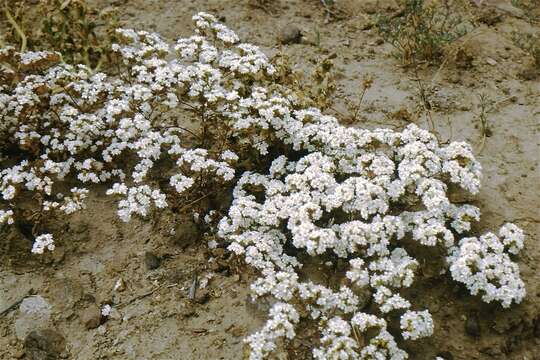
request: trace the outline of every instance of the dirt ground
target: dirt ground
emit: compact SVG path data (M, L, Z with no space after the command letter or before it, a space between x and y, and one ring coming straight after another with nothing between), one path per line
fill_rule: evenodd
M408 294L416 305L430 309L435 320L435 334L427 339L401 344L414 360L434 359L437 354L449 359L540 359L540 215L540 148L538 132L540 125L540 79L523 76L533 59L513 44L511 32L540 33L540 29L515 2L485 0L481 6L468 9L472 16L487 16L489 21L480 24L457 44L470 56L470 67L460 67L450 55L441 67L426 66L417 74L401 65L392 55L393 48L382 40L368 20L374 12L392 12L398 8L392 1L339 0L337 19L329 17L318 0L281 0L266 8L250 6L251 0L95 0L97 7L117 6L120 11L122 25L154 31L171 40L192 33L191 15L199 11L206 11L217 15L246 42L257 44L270 56L283 50L299 72L310 72L319 58L333 54L339 81L333 113L346 111L344 104L359 97L362 79L370 75L375 81L364 99L360 117L352 126L401 128L411 121L437 132L442 141L463 140L473 143L484 170L483 190L472 202L482 209L482 220L475 228L479 231L496 230L504 222L511 221L523 228L527 235L524 252L519 257L520 270L527 289L527 297L521 304L508 309L486 304L471 296L446 275L428 274ZM211 250L181 220L173 224L171 214L161 213L158 218L123 223L118 220L113 202L105 197L93 196L88 203L88 209L57 227L62 233L55 252L42 258L26 255L31 247L12 231L2 235L12 248L0 254L0 359L29 358L23 347L23 327L18 302L29 295L40 295L51 305L51 316L46 322L66 339L66 349L59 357L76 359L242 359L243 338L264 324L264 313L247 299L251 273L226 261L228 255L220 248ZM301 30L304 39L298 44L280 45L277 39L281 31L292 24ZM484 140L479 119L481 93L492 103L487 119L491 133ZM92 325L92 320L98 317L96 305L111 304L113 310L107 322ZM420 87L431 105L432 125L423 109ZM190 301L189 295L195 276L199 284L194 301ZM473 322L480 326L474 337L465 328ZM148 251L163 260L154 265Z

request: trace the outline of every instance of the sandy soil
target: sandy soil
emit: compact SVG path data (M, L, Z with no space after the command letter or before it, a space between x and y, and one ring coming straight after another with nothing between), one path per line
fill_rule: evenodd
M183 0L95 0L98 7L118 6L125 26L155 31L170 39L192 34L191 15L202 10L217 14L247 42L259 45L270 55L284 51L298 71L307 73L321 57L334 53L339 77L335 111L346 112L344 104L357 98L361 90L361 80L369 75L375 80L364 100L360 118L353 126L401 128L411 121L436 131L442 140L464 140L474 144L484 169L483 191L472 201L482 209L482 220L475 230L482 231L498 228L505 221L515 222L527 232L526 249L518 261L528 294L524 302L507 310L495 305L486 305L449 279L434 272L427 273L408 294L418 306L425 306L432 311L436 323L435 336L424 340L402 344L413 359L432 359L438 354L450 359L540 359L540 248L539 237L540 149L538 133L540 122L540 78L525 80L521 75L533 60L511 42L511 31L539 33L540 29L509 1L486 1L482 8L470 7L472 17L487 11L494 20L492 25L480 24L459 43L472 56L471 68L463 69L451 57L440 68L427 66L416 75L391 56L392 50L369 25L369 13L396 10L392 1L341 1L342 19L330 21L317 0L282 0L266 9L251 7L248 0L187 1ZM92 198L86 211L57 226L62 235L57 251L42 258L27 256L30 244L13 231L3 235L0 263L0 359L28 358L16 330L20 313L18 306L8 309L29 294L38 294L53 306L49 325L65 337L67 349L60 357L74 359L242 359L243 337L263 325L264 313L248 301L250 272L231 263L221 249L210 250L185 224L186 219L174 220L172 214L162 213L158 217L124 224L118 220L111 200L97 196ZM479 118L479 94L483 94L494 105L487 116L491 134L483 140ZM280 31L291 24L301 29L304 39L300 44L279 45L277 39ZM109 321L88 330L85 323L95 315L96 307L108 303L114 306ZM304 350L311 344L303 342L281 359L310 359ZM432 126L423 108L418 84L423 86L431 106ZM145 252L152 252L163 260L157 269L148 270ZM466 334L465 323L477 318L481 330L476 337ZM198 290L194 302L187 299L195 275L205 287ZM316 32L320 34L320 46L313 45ZM120 289L113 290L120 278ZM171 227L179 230L170 234Z

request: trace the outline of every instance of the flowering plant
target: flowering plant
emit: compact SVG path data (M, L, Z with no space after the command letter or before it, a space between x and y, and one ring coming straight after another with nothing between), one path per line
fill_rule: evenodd
M306 313L320 325L322 347L314 350L314 357L322 359L390 358L399 359L407 357L386 329L387 322L382 318L360 312L358 290L368 289L381 315L402 311L401 326L403 339L418 339L432 334L434 325L429 311L411 311L412 304L400 294L400 289L412 286L419 263L407 253L406 246L412 242L431 247L437 246L446 252L451 274L456 281L463 282L473 294L481 294L484 301L498 300L505 307L522 300L526 292L517 265L511 261L508 253L516 254L523 247L523 232L511 223L501 227L500 238L492 234L459 240L458 236L470 230L471 222L479 219L480 211L475 206L453 204L448 197L449 187L457 186L474 194L479 190L481 170L467 143L454 143L441 148L433 135L412 125L403 131L347 129L339 125L335 119L311 109L304 111L292 111L283 121L296 130L287 134L289 141L308 153L294 162L282 156L273 161L268 175L248 172L237 183L229 216L220 222L220 234L231 242L229 249L242 257L262 275L251 285L255 297L271 296L282 304L296 304L295 308L270 319L270 324L247 340L252 350L251 360L264 358L276 347L275 336L260 335L282 323L298 323L298 313ZM299 272L306 260L319 262L345 260L349 265L339 288L333 289L307 280L301 281ZM359 333L367 336L366 329L373 326L379 327L379 334L359 342L351 335ZM369 317L368 326L357 319ZM290 331L281 336L291 337Z
M47 212L71 213L84 208L90 189L96 189L95 184L104 183L110 188L105 193L119 197L118 214L126 222L134 214L147 215L152 206L163 209L169 201L185 201L189 196L232 180L236 174L233 165L249 156L248 145L266 150L265 133L251 134L249 129L235 121L235 110L244 99L243 94L256 93L273 69L262 52L249 44L232 45L238 41L236 34L219 24L209 14L196 15L197 35L179 41L172 47L155 34L119 29L118 35L122 42L112 46L124 64L119 76L94 73L86 66L61 63L60 54L48 52L31 52L19 53L8 47L0 50L2 84L0 88L0 144L2 151L0 180L3 208L0 212L0 223L13 224L17 218L31 219L34 224L34 237L39 235ZM164 171L168 178L168 185L163 185L162 177L152 173L158 164L175 164ZM25 214L21 209L21 203L29 198L36 202L32 214ZM201 131L191 130L185 126L186 119L201 123Z
M407 359L390 332L385 315L400 314L401 337L412 340L431 335L435 326L428 310L417 310L400 292L413 284L420 263L406 251L413 245L439 248L444 254L452 277L487 302L498 301L505 307L521 301L526 294L517 266L511 259L523 246L523 232L513 224L504 225L497 236L490 233L477 237L468 236L473 221L479 220L480 210L470 204L453 204L448 193L455 191L479 192L481 168L467 143L454 142L442 147L434 136L412 124L400 132L383 129L371 130L347 128L315 108L306 107L292 92L274 81L275 68L256 46L240 43L236 34L203 12L194 17L198 33L171 46L154 33L118 30L122 42L113 46L125 66L119 76L91 73L87 67L61 64L55 53L18 53L8 47L0 51L2 85L0 95L2 166L0 185L4 207L0 214L0 222L10 224L23 215L17 204L32 194L40 210L34 219L39 226L43 212L58 211L68 214L84 208L84 201L99 182L107 185L106 194L119 197L118 214L126 222L134 215L146 216L152 207L162 208L209 188L219 187L235 179L236 170L244 171L236 183L228 215L219 222L218 234L233 252L258 271L259 276L252 285L253 296L274 299L266 326L246 339L251 360L267 358L282 342L295 338L298 324L311 318L319 327L320 345L312 351L315 359ZM299 272L306 263L345 263L347 268L337 283L325 286ZM51 233L37 236L33 251L40 253L55 246ZM367 312L360 299L366 292L376 305L375 313ZM199 121L200 130L189 130L184 119ZM272 160L268 170L259 165L263 156ZM67 195L64 189L75 180L76 184Z

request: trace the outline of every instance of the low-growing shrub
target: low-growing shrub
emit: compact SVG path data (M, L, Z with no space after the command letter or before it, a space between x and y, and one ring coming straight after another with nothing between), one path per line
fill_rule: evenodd
M237 180L229 213L219 222L218 234L229 249L258 271L259 276L252 285L253 296L274 299L266 326L246 339L249 360L269 358L285 342L294 338L299 327L310 321L319 328L320 340L312 352L315 359L405 359L409 355L399 347L388 323L397 314L402 338L413 340L431 335L435 326L428 309L419 309L402 295L401 290L412 285L420 263L406 249L421 246L439 248L442 265L452 277L487 302L498 301L505 307L521 301L526 294L517 264L511 260L523 246L523 232L513 224L503 225L497 235L490 233L477 237L470 234L471 223L479 219L480 210L473 205L452 203L448 194L456 191L479 192L481 168L467 143L454 142L442 147L431 133L410 124L404 131L349 129L316 108L303 106L304 102L277 81L275 68L257 47L239 42L238 36L210 15L202 13L195 16L197 34L170 45L155 34L119 29L120 42L112 47L122 61L123 69L117 77L91 71L87 66L59 64L59 54L43 52L19 53L12 48L1 49L0 128L2 206L0 222L12 224L27 216L21 208L23 202L34 201L35 214L25 220L36 222L34 253L55 249L54 236L44 231L47 213L56 212L69 214L84 208L84 201L90 191L96 191L98 182L108 185L107 194L119 197L118 214L126 222L134 215L147 215L151 208L164 208L172 202L190 203L190 199L210 190L218 191ZM338 282L324 285L300 275L300 269L307 263L345 263L346 269ZM373 300L376 310L370 312L360 304L360 296L367 293ZM187 127L187 119L199 123L196 131Z
M110 184L107 194L119 197L119 216L126 221L134 214L147 215L151 206L166 207L168 198L173 202L189 201L177 194L190 193L192 197L234 178L235 170L231 164L255 157L252 153L266 155L271 139L280 136L252 121L249 115L265 99L272 99L272 91L266 87L274 70L260 49L248 44L239 44L236 34L202 15L197 20L199 34L170 46L155 34L119 29L118 36L123 43L112 45L123 63L122 75L110 77L103 73L94 73L84 65L75 66L61 63L59 54L46 52L19 53L12 48L1 49L0 54L2 84L0 90L0 145L2 153L0 183L3 206L0 218L3 223L14 223L17 218L34 223L34 235L38 236L47 213L71 213L82 208L90 186L99 183ZM23 201L34 202L32 215L25 212L19 204ZM193 131L185 127L188 120L200 122L200 130ZM170 167L156 171L157 163L167 163ZM168 186L163 185L163 177L168 178Z
M520 48L529 54L533 58L534 62L534 67L540 71L540 36L532 34L525 33L521 33L513 32L512 36L514 43Z
M444 54L445 47L452 42L465 34L466 29L463 25L462 19L453 8L450 0L433 1L427 2L423 0L402 0L402 10L398 13L391 16L379 16L377 20L377 27L380 34L386 42L390 43L396 50L396 55L404 64L409 65L423 61L432 62L438 62Z
M110 45L116 41L117 16L113 9L107 9L100 11L88 5L86 0L41 0L37 3L30 3L26 0L10 0L10 6L5 5L3 9L3 15L7 23L6 42L17 46L23 50L41 51L53 49L62 55L63 60L71 64L81 63L93 69L99 69L103 63L110 63L114 60Z
M487 302L498 301L505 307L524 298L525 291L518 267L510 258L523 247L523 232L513 224L504 225L497 235L489 233L478 238L467 234L472 222L479 219L480 209L468 204L453 204L447 194L455 186L472 193L479 191L481 170L467 143L457 142L441 147L433 135L411 124L402 133L382 129L373 131L341 127L335 118L322 115L316 108L287 113L284 118L272 120L283 122L283 127L291 129L286 140L309 153L295 161L282 156L273 161L268 174L246 172L236 185L232 207L219 226L220 235L232 243L228 249L245 258L248 264L259 270L260 276L251 286L255 297L271 297L277 301L270 311L270 318L264 328L246 339L252 351L250 359L263 359L276 349L280 340L293 338L301 320L315 320L321 334L321 345L312 352L315 359L406 359L408 354L401 350L388 330L384 316L401 312L402 338L413 339L432 335L434 324L428 310L414 310L414 306L399 291L412 285L420 262L408 254L406 249L415 243L439 249L452 277ZM321 265L346 261L348 268L341 280L327 286L302 278L300 271L307 258ZM369 290L380 314L363 313L360 303L360 292Z

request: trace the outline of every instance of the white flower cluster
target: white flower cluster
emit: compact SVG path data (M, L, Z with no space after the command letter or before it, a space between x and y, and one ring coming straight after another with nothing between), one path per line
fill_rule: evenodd
M451 204L447 194L450 182L468 191L477 192L480 184L480 168L466 143L453 143L440 148L434 136L412 124L403 131L347 129L339 125L335 119L321 114L315 109L291 111L287 124L280 124L276 118L272 122L285 130L283 140L308 153L296 161L289 161L283 155L273 162L269 174L245 173L234 190L234 201L227 217L220 222L220 235L231 242L230 250L245 257L246 262L259 270L261 277L252 285L254 296L270 295L279 300L302 305L319 322L324 346L313 353L320 358L342 359L363 357L338 355L343 351L352 354L358 352L346 338L353 324L343 325L346 318L357 315L357 297L352 289L369 287L373 292L373 299L383 314L393 311L406 311L401 318L404 339L416 339L433 334L433 323L428 311L410 312L411 303L399 294L399 288L412 286L418 262L405 251L401 241L410 238L426 246L439 246L448 252L453 277L467 285L474 295L481 289L488 293L484 300L499 300L505 307L513 301L520 302L524 295L524 289L517 266L506 253L517 253L523 243L523 235L517 227L509 224L501 229L502 240L498 249L489 233L480 239L463 239L456 248L456 236L470 229L471 221L479 219L479 211L475 206ZM310 256L348 259L350 268L345 274L350 283L349 287L342 287L338 295L321 285L299 280L298 271L302 265L298 258L285 251L290 245ZM373 350L374 357L385 358L390 351L400 355L391 358L403 357L402 352L392 348L395 342L387 341L384 349ZM474 241L474 249L465 245ZM336 311L343 317L335 318ZM478 269L476 275L470 268Z
M245 341L250 344L251 350L250 359L264 359L274 351L276 350L277 346L276 344L278 339L284 338L292 339L296 335L294 327L299 321L299 315L292 305L285 303L275 303L269 312L269 319L262 330L250 336Z
M398 348L393 336L387 330L387 325L385 320L369 314L358 312L352 318L349 322L337 317L330 319L326 327L322 330L321 347L314 349L313 354L315 359L319 360L334 359L338 360L343 359L383 359L402 360L408 357L407 353ZM366 345L359 349L359 343L364 342ZM372 335L367 339L369 332Z
M522 249L524 236L522 230L511 224L506 224L499 230L499 237L491 233L485 234L478 238L472 237L462 239L457 246L452 247L448 260L452 277L457 281L464 283L472 294L480 294L485 302L497 301L501 303L503 307L509 307L512 302L520 303L526 294L524 282L520 279L518 265L511 260L508 253L516 254Z
M101 316L105 317L109 317L109 316L111 313L112 309L111 305L107 304L106 304L101 307Z
M264 87L274 70L263 53L256 47L249 44L238 44L238 37L210 15L202 13L193 17L197 27L195 36L178 40L175 46L171 46L156 34L126 29L117 30L122 42L112 46L123 62L121 76L109 76L103 73L93 74L87 67L62 64L57 53L18 53L12 48L0 48L0 79L8 79L0 84L0 144L2 151L14 155L1 159L0 184L0 224L12 224L17 215L17 201L27 193L37 194L39 211L58 211L69 214L82 209L93 184L104 183L111 188L106 193L119 197L118 214L126 222L134 214L146 216L152 207L167 207L166 194L179 195L231 181L235 176L234 164L239 161L246 144L262 141L258 135L251 140L248 131L235 131L230 112L243 101L242 94L251 94L254 88ZM185 118L201 122L203 132L197 134L183 127ZM61 190L63 180L79 182L68 197ZM171 159L177 164L173 169L157 168L158 164L169 163ZM156 173L168 176L171 192Z
M406 339L416 339L432 335L434 324L428 311L411 311L412 304L400 294L400 289L412 285L419 262L407 253L404 240L412 239L425 246L438 246L455 257L448 257L451 265L459 260L469 263L464 254L456 251L457 237L470 230L471 222L479 219L480 209L468 204L453 204L447 195L450 187L477 194L481 180L481 168L467 143L455 142L442 147L432 134L413 125L400 132L383 129L372 130L345 128L336 119L313 108L299 109L293 96L257 87L252 94L228 109L238 131L249 129L256 134L272 133L277 140L289 145L303 156L293 162L283 155L274 160L267 175L250 171L243 174L234 191L234 200L228 216L220 221L219 235L230 242L229 248L260 272L260 277L251 285L255 297L270 296L283 303L294 304L298 313L308 312L311 318L317 320L321 334L321 347L314 351L314 356L321 359L391 358L396 359L406 358L407 354L399 350L383 319L373 315L372 322L379 324L382 340L367 343L351 339L360 312L357 290L370 289L382 315L398 310L405 313L401 316L402 337ZM506 252L516 253L523 241L518 227L503 227L505 248L494 254L491 262L486 252L474 252L478 257L491 263L512 264L510 271L500 266L492 268L489 279L504 279L503 287L510 301L520 302L524 293L516 263L511 262ZM305 261L323 262L345 259L350 266L345 275L349 283L336 291L308 280L301 281L299 271ZM264 155L270 145L263 136L254 136L252 145ZM261 358L260 342L247 341L252 350L252 360ZM268 332L268 325L263 331L251 336L257 338ZM463 276L458 278L451 269L454 279L467 283ZM509 303L500 296L495 298L505 306ZM275 348L265 342L264 349ZM264 335L270 342L274 337Z
M129 188L123 184L115 183L111 189L107 190L107 195L121 195L125 197L125 199L121 200L118 205L119 209L118 214L123 221L128 222L131 218L132 214L137 214L141 216L146 216L152 200L157 208L163 208L167 207L166 197L157 189L152 189L147 185L143 185Z
M54 242L53 238L51 234L43 234L38 236L37 236L33 245L32 249L32 253L41 254L43 254L46 249L52 252L55 248Z
M417 312L413 311L408 311L402 315L400 323L404 339L410 339L414 340L423 337L431 336L433 332L434 325L432 320L431 315L428 311Z
M471 221L479 219L479 210L473 206L452 204L447 195L448 184L453 182L465 190L478 191L480 180L480 168L467 146L452 144L441 148L431 134L412 125L403 131L345 129L334 119L312 110L292 112L290 116L310 114L309 121L304 117L295 129L283 137L309 153L296 161L288 161L283 155L273 162L269 174L245 173L237 184L228 218L222 219L219 227L220 235L231 242L229 249L245 258L246 262L259 270L261 277L251 285L255 296L272 296L280 301L301 305L320 325L323 346L313 352L315 357L333 359L364 358L350 354L364 353L357 343L347 339L354 324L345 320L358 314L358 299L352 289L370 287L373 292L373 299L383 314L393 311L405 311L401 318L402 336L406 339L416 339L433 334L433 323L428 311L410 311L411 303L399 294L399 289L411 286L419 263L407 253L401 242L408 237L426 246L439 246L448 252L452 276L467 285L473 294L485 291L484 301L498 300L506 307L513 301L520 302L525 293L517 265L508 258L507 252L516 253L523 246L523 234L516 226L508 225L501 229L501 242L488 233L479 239L466 237L456 246L456 236L470 229ZM336 293L321 285L299 280L300 260L284 249L291 246L313 257L347 258L350 267L345 275L351 284ZM385 347L370 350L374 357L387 358L382 354L397 353L392 358L406 358L393 341L384 341Z
M0 210L0 224L8 224L10 225L14 223L13 215L13 211L11 210Z

